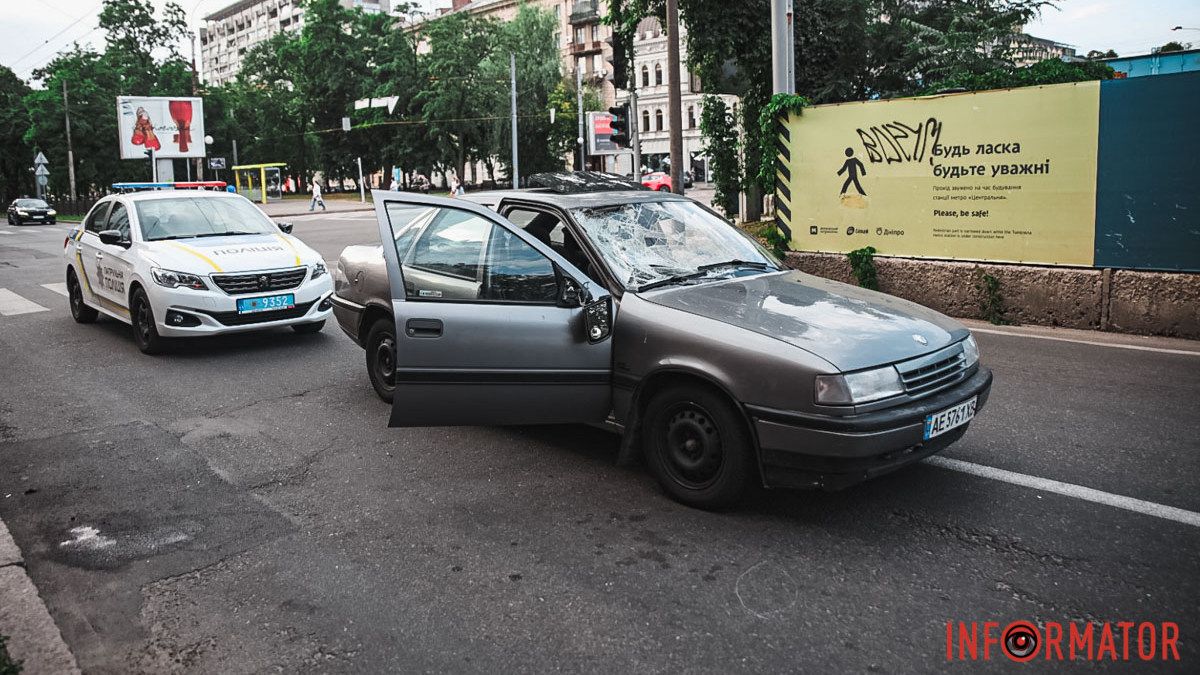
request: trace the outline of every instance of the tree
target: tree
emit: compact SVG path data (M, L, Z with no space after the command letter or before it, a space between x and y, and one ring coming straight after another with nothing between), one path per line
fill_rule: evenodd
M490 104L494 102L507 78L501 81L492 73L483 72L478 65L493 54L496 30L495 22L464 12L454 12L429 22L421 31L430 48L422 58L422 70L428 74L429 80L417 98L430 135L443 155L450 158L459 180L464 180L467 158L491 155L486 143L490 124L486 119Z
M737 210L739 188L738 145L737 122L732 112L721 97L707 94L703 100L700 127L705 140L705 152L709 159L709 165L715 185L713 204L721 208L726 215L732 216Z
M1171 41L1159 47L1155 50L1152 50L1156 53L1166 53L1184 51L1188 49L1191 45L1186 45L1176 41Z
M1118 54L1112 49L1108 49L1107 51L1093 50L1087 52L1085 58L1089 60L1094 60L1110 58L1117 58Z
M29 168L33 157L32 150L23 137L30 124L29 115L22 99L31 91L27 84L19 78L8 67L0 66L0 188L5 203L34 190Z

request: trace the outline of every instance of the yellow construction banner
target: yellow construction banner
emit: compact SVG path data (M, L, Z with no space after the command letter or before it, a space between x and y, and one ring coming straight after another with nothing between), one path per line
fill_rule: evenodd
M1094 252L1100 86L1098 81L893 100L814 106L786 118L781 129L776 205L777 220L790 231L792 249L803 251L846 252L871 245L882 255L1091 266Z

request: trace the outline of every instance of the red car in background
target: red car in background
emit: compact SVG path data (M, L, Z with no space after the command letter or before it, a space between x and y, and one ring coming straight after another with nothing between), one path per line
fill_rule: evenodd
M671 177L668 173L662 172L653 172L644 175L641 180L641 184L646 188L657 191L671 191L672 187Z

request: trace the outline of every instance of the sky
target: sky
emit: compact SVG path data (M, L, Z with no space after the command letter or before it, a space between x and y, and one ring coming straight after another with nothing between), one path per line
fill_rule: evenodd
M1200 29L1200 0L1057 0L1057 9L1047 8L1039 18L1026 27L1027 33L1076 46L1081 54L1093 49L1113 49L1122 55L1139 54L1172 40L1200 44L1200 30L1170 31L1176 25ZM99 46L103 35L97 28L101 0L0 0L0 64L11 67L20 77L28 79L32 71L50 61L58 50L67 48L75 41ZM234 0L176 0L188 15L190 26L199 27L203 16L230 4ZM417 0L426 7L448 5L450 0ZM161 8L168 0L153 0ZM189 53L186 45L181 49L185 55Z

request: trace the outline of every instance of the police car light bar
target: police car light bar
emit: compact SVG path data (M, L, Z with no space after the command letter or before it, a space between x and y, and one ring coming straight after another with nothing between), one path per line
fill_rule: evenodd
M115 183L111 186L114 190L123 191L152 190L161 189L226 189L227 183L223 181L191 181L189 182L133 182Z

